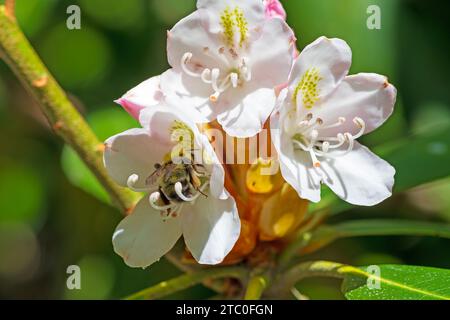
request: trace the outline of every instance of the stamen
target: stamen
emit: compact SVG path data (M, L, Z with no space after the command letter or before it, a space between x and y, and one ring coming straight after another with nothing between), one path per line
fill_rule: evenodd
M324 122L321 118L317 118L313 121L314 117L312 113L308 113L304 119L297 124L297 132L293 137L293 142L294 146L301 150L309 153L314 166L317 168L321 166L321 162L317 159L320 157L334 158L344 156L353 150L355 146L355 141L365 133L366 129L366 124L363 119L356 117L353 120L354 124L358 126L360 130L357 134L353 135L348 132L344 133L339 133L333 137L328 137L320 136L320 130L334 128L341 126L346 122L346 118L342 117L339 117L337 122L327 126L323 126ZM342 148L347 142L348 144L346 150L342 150L342 152L334 152L330 153L331 151Z
M332 145L329 146L330 149L336 149L341 147L345 144L346 140L344 135L341 133L340 132L337 136L337 138L338 144Z
M358 117L357 117L353 119L353 121L359 128L360 126L360 131L352 138L355 139L355 140L359 138L364 135L364 134L366 130L366 124L364 120Z
M230 76L230 78L233 88L237 88L238 84L238 79L239 81L238 74L236 73L231 73Z
M160 193L158 192L153 192L149 197L149 202L152 207L156 210L161 211L165 211L174 207L173 203L165 206L160 206L157 204L161 197Z
M218 81L220 74L220 70L216 68L212 70L211 75L211 83L213 88L216 93L221 91L220 90L218 85Z
M135 186L139 179L139 176L136 174L131 174L127 180L127 184L128 188L132 190L132 191L139 192L146 192L149 190L145 188L136 188Z
M191 197L186 197L182 192L183 187L181 182L177 182L174 187L177 195L180 199L186 202L192 202L196 200L201 194L199 191L195 196Z
M247 82L251 81L252 77L252 75L251 71L248 67L248 62L247 58L243 58L241 68L244 79Z
M298 124L300 128L301 127L308 126L310 125L310 121L308 120L304 120L302 121Z
M316 155L313 149L312 148L309 152L311 156L313 163L314 167L319 168L321 166L321 162L319 161L318 160Z
M310 148L309 147L305 145L301 142L297 140L293 140L293 143L299 147L300 147L300 149L306 152L309 152L310 150Z
M190 71L187 66L188 65L193 56L192 53L188 52L184 54L181 60L181 66L184 72L190 76L192 77L196 77L197 78L201 76L200 74Z
M247 81L251 81L252 77L251 71L248 67L247 60L246 58L242 59L241 65L238 68L230 66L229 62L225 55L223 54L225 49L219 48L219 56L224 60L225 69L229 69L233 70L220 80L222 72L223 74L223 69L215 68L213 69L205 68L200 72L195 72L189 69L188 66L191 62L193 55L191 52L186 52L181 59L181 66L183 71L188 75L195 78L200 78L203 82L212 86L214 92L210 97L210 102L217 102L220 95L231 87L236 88L239 86L239 80ZM208 55L210 54L209 48L204 48L204 53ZM236 53L236 58L238 58L238 54Z
M354 147L354 141L355 141L353 137L350 133L345 133L344 135L346 139L349 144L348 148L343 154L339 155L342 156L346 155L352 151Z
M342 125L346 122L346 118L342 117L339 117L338 120L338 122L331 125L329 125L322 128L324 129L328 129L338 127Z
M212 83L211 76L211 70L207 68L205 69L204 69L201 75L201 77L202 81L208 84L211 84Z

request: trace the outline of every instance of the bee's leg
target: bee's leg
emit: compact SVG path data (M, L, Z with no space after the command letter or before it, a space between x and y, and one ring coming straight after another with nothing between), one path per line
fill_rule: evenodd
M196 190L201 187L201 181L194 168L195 167L188 167L188 171L190 179L191 184L193 185Z
M197 191L201 194L207 198L208 198L208 195L203 192L200 188L197 188L196 191Z
M196 191L207 197L207 195L200 189L202 185L198 175L194 168L195 167L190 167L188 171L189 171L190 179L192 185Z
M193 164L192 166L195 171L195 173L199 176L203 177L207 175L206 167L202 164Z
M163 201L164 205L170 205L171 203L171 202L167 196L160 187L159 189L160 197L160 199Z

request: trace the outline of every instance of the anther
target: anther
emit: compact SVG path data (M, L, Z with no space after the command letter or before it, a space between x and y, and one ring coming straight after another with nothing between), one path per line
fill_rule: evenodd
M213 102L217 102L220 95L220 94L221 93L217 92L215 93L209 97L210 101Z
M135 186L137 183L139 179L139 176L136 174L131 174L127 180L127 184L128 188L136 192L144 192L148 191L148 189L140 188L136 188Z
M193 56L192 53L188 52L184 54L181 60L181 66L184 72L190 76L199 78L201 75L198 74L191 71L187 68L187 64L189 63Z

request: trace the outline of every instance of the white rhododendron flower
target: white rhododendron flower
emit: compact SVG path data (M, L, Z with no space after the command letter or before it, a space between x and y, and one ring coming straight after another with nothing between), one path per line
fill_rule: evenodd
M198 128L176 108L159 105L140 110L139 120L143 128L129 130L107 140L104 158L105 165L111 177L121 185L136 191L146 192L150 195L145 197L137 206L132 214L125 218L118 226L113 237L114 249L130 267L146 267L157 261L170 250L182 234L187 246L195 259L202 264L219 264L232 249L240 234L240 221L235 201L224 188L224 170L207 138L199 132Z
M179 106L193 117L194 121L201 123L217 120L229 135L237 137L251 137L261 131L264 124L274 109L276 102L275 87L286 82L293 63L293 55L295 51L295 36L284 20L279 18L266 19L264 2L260 0L197 0L198 10L176 24L174 28L168 32L168 59L172 69L161 75L161 89L170 104Z
M391 196L394 182L395 169L356 141L360 137L371 132L383 124L392 113L396 98L396 90L383 75L365 73L347 76L351 63L351 50L344 40L321 37L303 50L295 64L288 85L283 94L287 96L278 111L273 114L271 121L273 142L279 154L282 173L286 181L298 192L300 197L315 202L320 200L321 183L326 184L341 198L352 204L369 206L377 204Z

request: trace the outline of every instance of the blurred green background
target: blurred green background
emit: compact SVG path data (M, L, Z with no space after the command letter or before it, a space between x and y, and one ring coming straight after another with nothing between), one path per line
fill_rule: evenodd
M106 195L72 152L53 136L38 108L5 64L0 62L0 298L85 299L119 298L179 274L178 270L163 260L147 270L130 270L112 250L111 235L122 216L109 206ZM195 0L17 0L18 21L42 58L102 139L136 125L113 101L138 83L167 69L166 54L166 31L195 8ZM387 75L400 92L395 115L382 129L364 139L367 145L374 146L404 138L423 130L436 130L450 124L450 25L448 1L392 0L284 0L289 22L297 34L299 50L321 35L344 38L353 49L354 60L352 72L375 72ZM450 241L428 238L383 237L340 241L310 257L339 261L356 265L399 263L450 268ZM405 218L450 222L450 179L445 179L395 196L381 206L369 209L355 209L334 219L335 221L365 217ZM342 299L337 282L314 279L301 284L299 288L312 298ZM66 270L69 265L80 265L82 272L82 291L66 290ZM382 30L370 30L366 27L367 7L374 4L382 9ZM67 7L73 4L81 6L82 30L66 29ZM213 294L205 288L197 287L171 298L208 298ZM436 152L450 153L446 144L435 144Z

